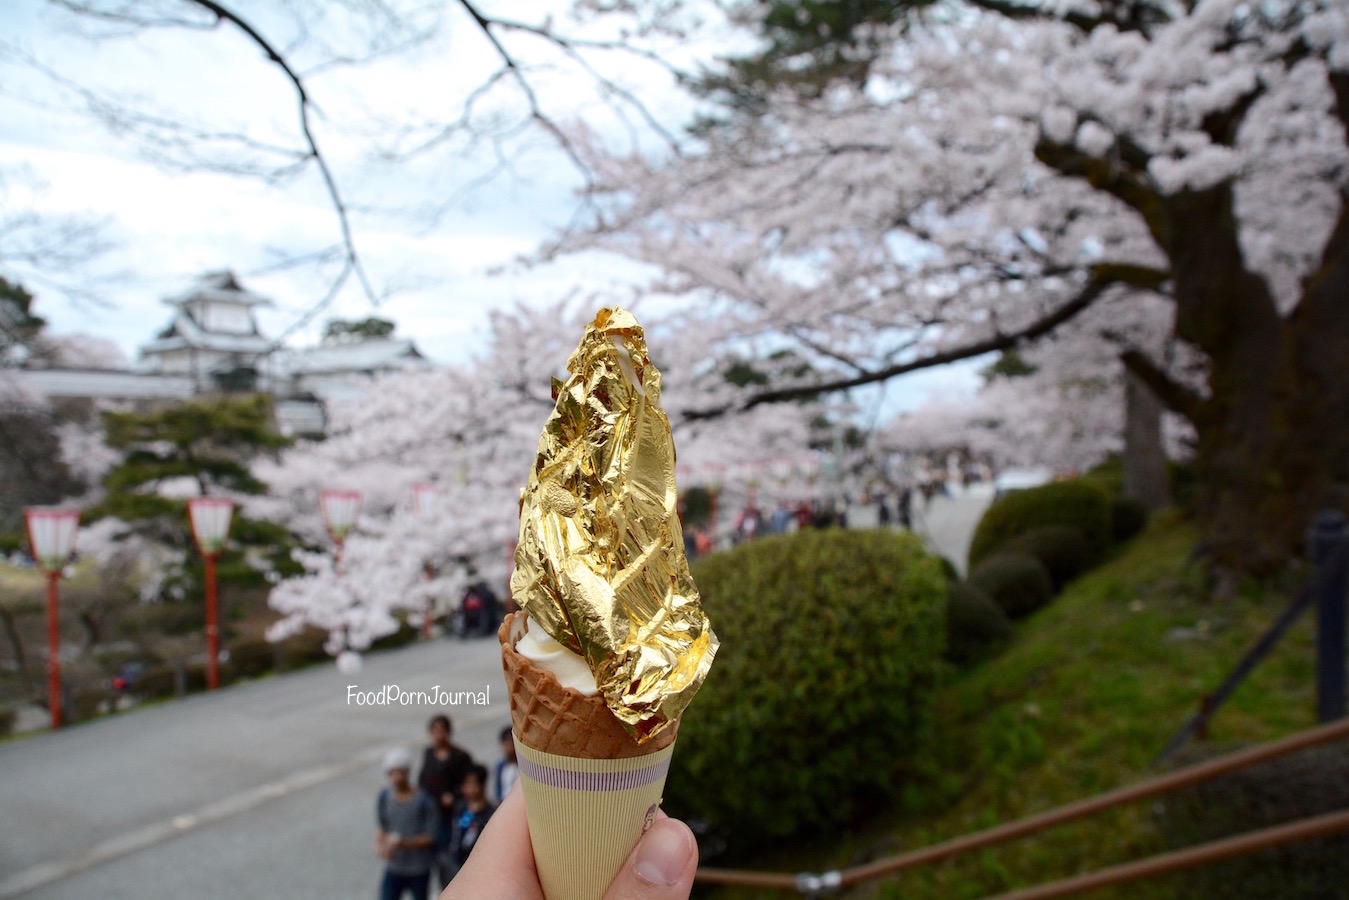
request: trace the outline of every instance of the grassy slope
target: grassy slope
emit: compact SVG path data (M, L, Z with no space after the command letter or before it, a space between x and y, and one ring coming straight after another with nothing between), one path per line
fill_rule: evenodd
M45 602L46 576L42 571L32 567L18 567L5 562L0 562L0 598L35 598ZM77 562L74 579L62 579L62 587L69 585L81 588L94 588L97 584L97 567L93 560L84 559Z
M914 790L907 814L901 810L813 853L797 848L762 860L763 868L819 871L940 841L1150 777L1150 761L1194 708L1199 696L1213 689L1287 602L1286 594L1248 595L1221 604L1204 599L1199 573L1186 564L1196 538L1187 525L1164 516L1103 566L1069 586L1053 605L1018 625L1015 642L999 657L951 676L941 696L945 757L938 785ZM884 899L980 897L1147 855L1160 847L1147 802L934 866L926 866L857 893ZM1306 615L1215 718L1210 737L1221 744L1265 740L1314 724L1312 618ZM1161 879L1093 897L1172 896L1170 885ZM755 893L726 891L718 897L752 897ZM1168 638L1177 628L1199 636Z

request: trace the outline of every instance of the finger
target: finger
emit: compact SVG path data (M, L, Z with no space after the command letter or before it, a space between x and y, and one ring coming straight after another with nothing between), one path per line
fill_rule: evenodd
M698 859L697 848L693 835L684 823L675 819L659 818L642 837L604 896L604 900L687 900L691 890Z
M475 845L467 863L441 894L440 900L483 900L487 898L509 898L513 900L543 900L535 867L522 794L517 785L493 814Z

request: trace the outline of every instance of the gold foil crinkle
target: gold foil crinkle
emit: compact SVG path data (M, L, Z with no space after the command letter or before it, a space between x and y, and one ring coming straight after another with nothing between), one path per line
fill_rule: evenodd
M677 720L703 681L718 647L688 568L677 510L674 446L667 417L660 405L661 375L649 359L642 328L631 314L617 307L601 309L567 363L570 378L555 387L556 403L540 439L536 460L521 498L520 528L511 587L516 600L555 640L586 658L608 707L641 742Z

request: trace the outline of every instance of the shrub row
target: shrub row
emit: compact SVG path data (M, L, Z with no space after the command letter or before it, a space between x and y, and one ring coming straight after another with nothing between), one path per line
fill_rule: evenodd
M1105 552L1112 540L1111 499L1104 489L1084 481L1064 481L1009 493L992 504L981 519L973 536L969 556L969 569L973 570L1008 541L1033 530L1048 526L1065 526L1076 529L1085 540L1091 556L1089 564L1094 564Z
M958 665L972 663L994 652L1010 640L1012 627L1009 617L987 592L968 582L952 581L947 586L946 624L947 634L946 658Z
M977 658L1006 640L986 608L982 608L974 597L980 594L1011 619L1023 618L1048 604L1066 584L1098 563L1111 543L1126 540L1145 528L1148 515L1142 504L1116 496L1121 480L1119 466L1104 465L1076 481L1060 482L1007 494L990 506L976 528L970 548L968 588L953 588L948 613L948 658L960 664Z
M1333 745L1283 757L1174 793L1156 805L1155 815L1161 835L1169 848L1182 848L1309 817L1349 808L1349 746ZM1174 877L1177 897L1302 898L1310 900L1345 896L1349 885L1349 835L1341 834L1283 846L1197 868Z
M692 570L722 648L706 682L683 721L665 798L671 814L703 821L735 853L791 835L835 830L894 796L906 773L922 766L932 744L936 680L944 638L944 581L938 561L925 553L916 537L889 531L809 530L755 541L696 561Z
M1054 595L1054 587L1049 571L1039 560L1026 555L1007 553L988 558L970 574L969 583L983 591L1012 619L1022 618L1047 605Z

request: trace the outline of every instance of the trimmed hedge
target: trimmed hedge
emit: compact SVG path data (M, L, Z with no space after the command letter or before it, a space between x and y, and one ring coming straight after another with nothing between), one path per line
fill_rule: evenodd
M944 639L944 581L940 565L912 535L885 530L810 530L770 537L694 561L693 573L721 647L706 682L683 719L666 792L669 813L706 822L714 840L723 841L733 854L789 836L835 831L894 797L907 774L922 768L932 747L937 676Z
M277 644L276 658L278 671L283 672L298 669L314 663L331 661L332 657L327 652L325 648L327 633L313 627L307 627L305 630L282 641Z
M1109 494L1097 485L1081 481L1063 481L1009 493L990 506L978 524L969 550L969 568L973 570L1007 541L1034 529L1049 525L1066 525L1077 529L1086 540L1093 554L1092 565L1100 558L1111 543L1111 499Z
M274 644L263 639L241 640L228 648L229 656L224 669L229 679L255 677L269 673L275 669L279 653Z
M960 577L958 569L952 561L944 556L937 557L944 576L947 580L952 582L959 581Z
M967 582L950 582L947 587L946 622L946 658L955 664L965 664L976 660L999 648L1009 640L1012 634L1012 625L1006 613L985 591Z
M987 593L1000 608L1012 619L1022 618L1047 605L1054 595L1052 579L1049 572L1039 560L1024 555L1008 553L990 557L971 573L968 582Z
M1349 747L1338 743L1275 759L1175 793L1157 803L1156 820L1167 847L1176 849L1349 808ZM1172 875L1176 896L1203 898L1239 897L1254 900L1283 900L1345 897L1349 879L1349 835L1344 833L1273 848ZM1181 760L1182 765L1220 752L1214 747Z
M1082 473L1078 480L1087 483L1094 484L1103 489L1111 498L1121 496L1123 491L1123 458L1118 454L1113 454L1092 468Z
M1111 505L1112 540L1118 543L1128 540L1144 530L1149 518L1148 509L1140 502L1130 498L1116 498Z
M1028 556L1040 561L1049 573L1055 594L1074 578L1086 571L1090 567L1093 557L1092 549L1079 530L1063 525L1048 525L1028 531L1000 545L997 549L999 555L1006 553Z

